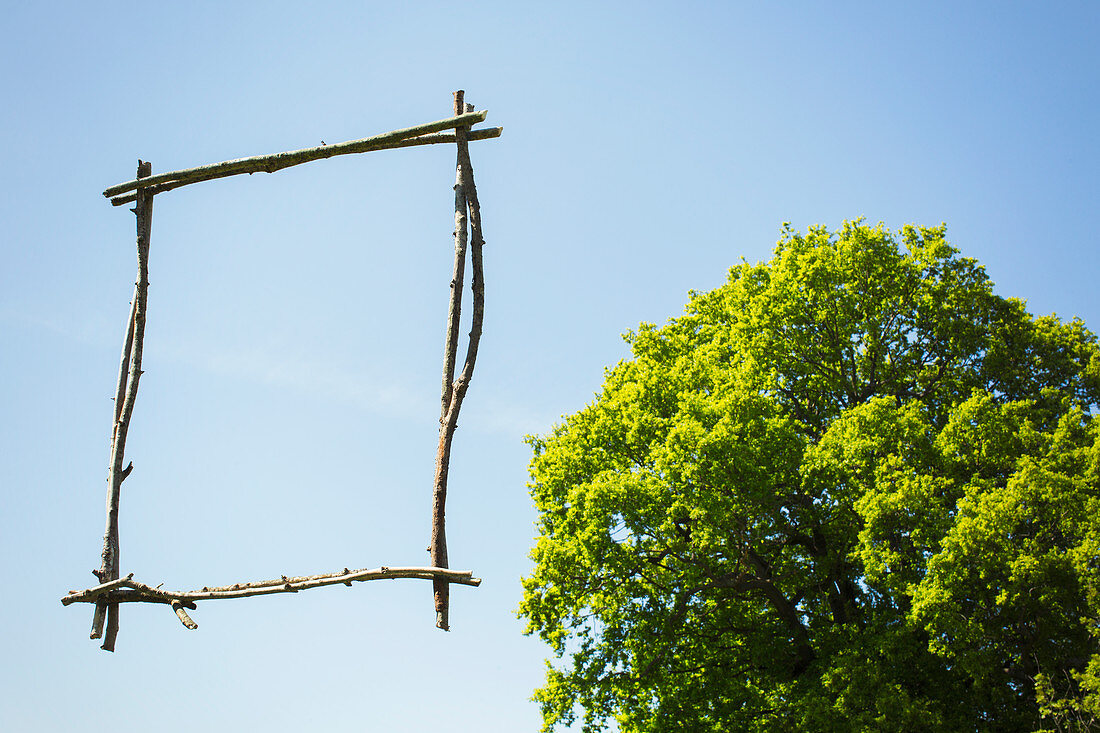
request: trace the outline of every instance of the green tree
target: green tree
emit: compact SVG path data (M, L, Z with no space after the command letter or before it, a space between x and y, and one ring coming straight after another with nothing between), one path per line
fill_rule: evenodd
M596 400L532 443L531 489L539 511L539 533L520 613L557 654L537 695L547 728L581 718L585 730L672 731L1018 730L1087 728L1100 709L1100 422L1092 418L1100 399L1100 349L1082 322L1030 316L1021 301L996 296L983 269L945 242L945 227L906 227L897 234L856 220L838 230L784 231L771 262L733 267L725 286L693 295L684 315L660 328L648 323L626 336L634 356L610 369Z

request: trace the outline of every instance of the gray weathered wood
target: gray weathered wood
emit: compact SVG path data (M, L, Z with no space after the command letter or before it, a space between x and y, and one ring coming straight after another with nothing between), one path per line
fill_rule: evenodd
M455 133L436 133L379 145L371 150L384 150L433 144L454 143L456 139ZM503 127L497 127L469 131L469 140L481 140L499 137L502 133ZM152 193L157 194L197 182L192 180L172 181L147 187ZM136 201L136 194L130 193L111 197L110 201L113 206L119 206ZM201 180L213 180L238 174L238 172L228 172Z
M132 301L126 341L123 348L116 391L114 417L108 477L107 510L106 525L100 567L96 575L103 584L118 578L119 558L119 507L122 481L129 475L129 467L124 468L125 446L140 380L148 293L148 262L150 242L153 194L140 189L137 195L136 218L138 274ZM91 636L98 639L103 633L103 622L105 614L107 627L102 648L113 652L118 630L118 603L105 604L101 602L96 605ZM148 178L151 174L151 163L138 161L137 179Z
M72 591L60 600L66 606L77 603L105 604L114 608L123 603L138 602L170 605L185 626L197 629L197 625L182 609L195 609L197 601L240 598L281 593L294 593L315 588L341 584L350 585L354 582L408 578L429 580L478 587L482 579L473 577L472 572L435 567L381 567L377 568L352 570L346 568L339 572L293 577L282 576L276 579L185 591L166 590L133 580L133 574L81 591Z
M104 189L103 195L109 198L118 194L171 181L183 184L232 175L255 172L270 172L312 161L341 155L371 151L387 144L451 128L457 129L483 121L488 111L482 110L408 128L401 129L362 139L272 154L242 158L130 180Z

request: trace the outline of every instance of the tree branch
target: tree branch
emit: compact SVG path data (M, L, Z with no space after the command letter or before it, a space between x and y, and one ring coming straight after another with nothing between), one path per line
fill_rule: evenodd
M668 653L673 645L673 639L687 614L690 601L694 594L695 590L685 590L679 594L669 619L661 635L660 647L638 675L638 679L643 680L647 679L656 667Z

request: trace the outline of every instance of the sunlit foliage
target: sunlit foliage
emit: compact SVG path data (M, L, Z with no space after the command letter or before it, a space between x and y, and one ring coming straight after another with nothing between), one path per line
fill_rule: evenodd
M658 731L1083 730L1100 716L1100 425L1092 416L1100 400L1100 350L1084 323L1028 315L1023 302L996 296L982 267L947 244L944 227L906 227L897 233L856 220L835 231L786 229L769 263L733 266L725 286L693 295L682 317L626 335L634 356L610 369L597 399L544 436L532 438L531 489L539 511L539 534L520 612L557 655L537 696L547 728L581 719L586 730Z

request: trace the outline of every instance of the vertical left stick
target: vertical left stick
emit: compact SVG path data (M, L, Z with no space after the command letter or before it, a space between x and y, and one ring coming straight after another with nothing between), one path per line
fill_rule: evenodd
M106 526L100 568L94 572L102 583L119 578L119 503L122 483L133 466L123 467L126 440L140 378L147 305L148 281L148 262L151 228L153 194L143 188L138 190L135 209L136 219L138 272L120 364L115 400L114 421L108 479ZM94 639L104 635L103 628L106 619L106 635L101 648L113 652L118 631L119 603L97 602L90 636ZM151 163L138 160L137 179L151 176Z

